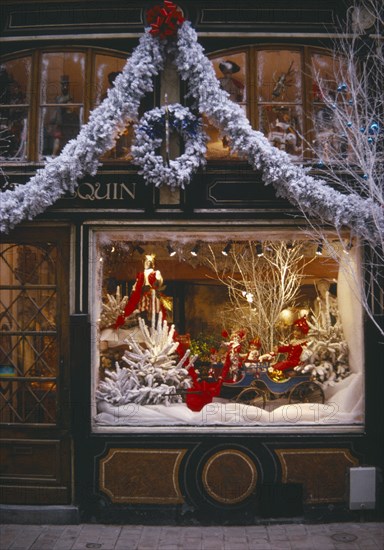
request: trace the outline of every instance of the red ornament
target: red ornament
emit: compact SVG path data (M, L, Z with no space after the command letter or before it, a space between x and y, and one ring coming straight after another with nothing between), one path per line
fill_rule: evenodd
M157 5L147 11L147 22L151 27L150 34L157 36L162 39L176 35L178 28L185 20L183 17L181 12L174 3L167 0L164 0L164 6Z

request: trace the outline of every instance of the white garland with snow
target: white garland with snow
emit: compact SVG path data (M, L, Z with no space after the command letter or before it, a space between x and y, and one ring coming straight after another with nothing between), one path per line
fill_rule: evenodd
M255 170L261 170L265 184L274 184L278 194L304 209L309 216L315 216L334 225L337 229L348 225L353 233L372 242L381 243L384 237L384 212L381 205L372 200L343 194L332 188L323 180L310 176L304 168L294 164L286 153L272 146L262 133L253 130L241 107L230 100L227 92L221 89L212 65L197 41L197 35L189 22L184 22L178 31L177 41L164 41L153 37L147 30L129 59L121 75L116 78L115 84L102 104L91 113L89 122L83 126L77 138L66 145L59 157L49 161L28 183L2 193L0 207L1 231L8 231L24 219L31 219L58 200L67 191L73 192L79 179L88 173L95 174L99 165L99 157L114 145L118 134L128 119L137 120L138 110L142 96L153 89L153 77L163 69L166 53L174 53L176 66L182 78L188 82L190 95L196 99L199 112L204 114L229 138L231 149L247 160Z
M147 182L159 187L164 184L174 187L184 188L191 180L192 176L201 165L205 163L206 143L207 138L203 132L201 122L186 108L177 103L172 105L156 108L144 114L135 128L135 140L131 150L134 162L143 168L139 172ZM166 117L168 117L170 130L174 129L178 131L183 138L185 151L182 155L174 160L170 160L168 165L164 164L162 155L156 155L155 150L161 146L166 128Z
M169 327L165 319L163 322L161 312L155 325L154 318L149 329L143 319L139 318L139 326L143 342L143 346L132 338L127 339L133 351L125 351L122 360L127 366L122 367L116 361L116 371L106 370L105 380L100 381L96 394L96 398L116 406L131 403L143 405L166 404L182 402L182 397L177 390L186 390L192 383L184 366L188 361L190 350L186 352L179 362L176 362L175 353L179 343L174 341L175 325Z

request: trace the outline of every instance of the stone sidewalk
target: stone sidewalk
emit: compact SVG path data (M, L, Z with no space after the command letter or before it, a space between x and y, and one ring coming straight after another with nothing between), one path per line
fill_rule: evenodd
M367 523L299 524L291 524L244 526L214 526L210 527L192 526L183 527L171 526L115 525L84 524L78 525L0 525L0 550L82 550L91 549L114 550L276 550L284 549L297 550L359 549L364 550L384 550L384 523Z

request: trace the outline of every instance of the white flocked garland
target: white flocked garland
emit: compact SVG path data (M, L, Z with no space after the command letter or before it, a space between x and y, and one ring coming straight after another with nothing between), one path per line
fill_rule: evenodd
M113 146L118 136L116 130L123 129L128 118L137 121L139 105L144 94L153 90L153 79L163 68L166 55L171 52L181 77L188 82L189 94L196 99L198 112L202 113L229 138L231 149L247 160L255 170L261 170L264 184L274 184L278 195L285 197L306 211L308 216L315 216L334 225L338 229L348 225L354 234L373 242L382 243L384 238L384 214L382 205L372 200L340 193L328 185L326 181L310 176L305 168L294 164L286 153L272 146L262 133L253 130L241 107L231 101L227 93L221 89L212 65L197 40L197 34L187 20L178 28L177 39L162 40L155 36L147 29L103 103L92 112L88 123L82 127L77 138L69 142L58 157L49 161L24 185L17 185L15 189L3 192L0 197L0 231L6 232L25 219L32 219L51 205L67 192L73 192L79 180L89 173L95 174L99 165L99 157ZM167 167L156 162L152 170L149 164L142 170L146 180L158 185L163 184L184 186L190 180L182 175L168 179ZM180 158L175 160L177 168L187 174L200 158L203 145L199 137L198 147L188 153L184 158L190 166L181 166ZM187 138L187 150L192 141ZM137 146L143 146L139 139Z
M143 175L146 182L153 184L157 187L166 184L172 187L184 188L191 180L193 175L200 166L205 163L206 143L206 136L202 129L202 123L188 109L179 104L173 104L159 108L156 108L144 114L135 128L135 139L131 151L135 163L142 167L139 173ZM184 140L184 153L175 159L164 163L163 157L155 152L166 139L167 127L169 125L169 131L176 130Z

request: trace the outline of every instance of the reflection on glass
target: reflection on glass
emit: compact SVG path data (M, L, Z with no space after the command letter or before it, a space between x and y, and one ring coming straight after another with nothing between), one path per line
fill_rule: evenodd
M301 57L299 53L286 50L280 50L276 51L259 51L257 57L258 91L259 101L290 102L301 103L302 99L301 84Z
M300 136L302 135L302 112L300 107L293 107L269 105L261 108L259 117L261 130L272 144L279 149L283 150L293 157L298 158L302 156L302 140Z
M221 88L227 92L230 100L241 105L246 114L247 108L246 71L246 53L238 53L222 57L216 57L211 60L215 70L216 76L220 83ZM205 129L209 139L207 146L207 159L214 159L237 158L237 155L232 153L230 149L230 141L228 137L222 135L217 128L212 125L205 118Z
M2 108L0 110L0 134L1 138L0 153L0 159L5 160L22 160L26 158L29 95L31 66L30 59L31 58L27 57L7 62L0 66L0 104Z
M42 59L41 114L40 127L40 154L45 157L57 156L68 141L77 137L83 118L84 82L85 55L78 52L60 53L43 54Z

